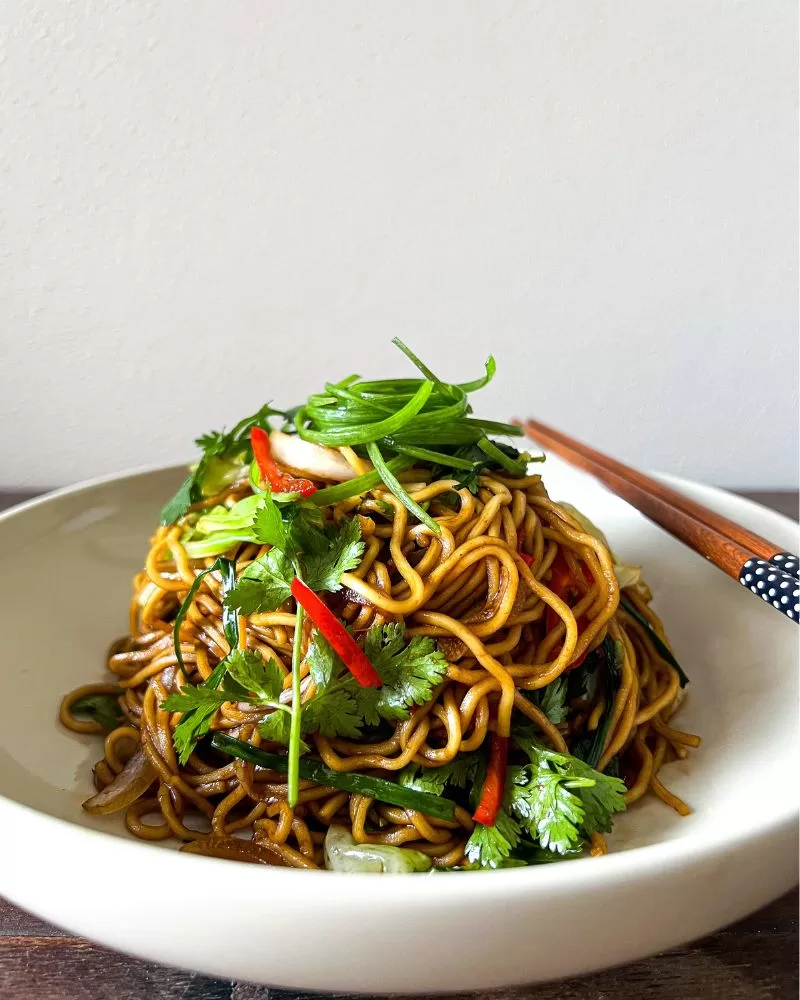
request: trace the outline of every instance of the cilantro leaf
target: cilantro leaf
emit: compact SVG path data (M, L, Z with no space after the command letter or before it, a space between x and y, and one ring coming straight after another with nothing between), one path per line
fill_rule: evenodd
M243 615L276 610L291 596L291 583L295 575L292 563L288 556L278 548L272 548L269 552L260 557L248 566L240 576L236 585L225 596L225 607L238 611Z
M264 739L285 746L289 746L291 725L291 712L282 710L275 710L259 724L259 731ZM304 741L300 740L299 747L300 754L308 753L310 747Z
M201 737L209 731L211 723L217 711L228 699L228 695L217 690L225 671L225 661L222 661L200 686L185 685L179 693L168 695L160 707L169 712L178 711L184 715L173 731L173 742L181 764L185 765Z
M216 713L227 701L240 700L259 705L273 705L277 703L283 686L283 674L273 661L265 661L258 651L235 649L217 665L207 679L199 686L185 685L179 692L168 695L161 705L162 709L172 712L181 712L183 716L173 732L173 742L181 764L185 764L202 736L208 733ZM275 711L274 715L284 715L289 719L289 713L281 709Z
M179 693L169 694L161 704L162 709L172 712L176 711L186 714L192 711L212 705L217 708L229 701L228 696L224 691L212 690L202 686L185 685Z
M613 826L612 815L616 812L624 811L626 807L625 800L626 787L619 777L597 772L582 761L575 758L570 758L570 772L578 778L589 780L593 783L581 786L579 794L584 807L583 828L586 834L611 832Z
M211 723L221 703L211 702L207 704L199 705L193 710L187 712L176 727L173 733L173 742L181 765L185 765L189 759L201 737L209 731Z
M525 822L531 836L538 840L543 847L562 854L571 849L581 840L581 826L584 816L584 810L580 799L565 780L563 775L543 764L533 772L527 767L514 770L510 795L510 805L513 812Z
M340 580L343 573L359 566L365 547L361 534L360 524L357 518L344 520L338 532L330 538L328 548L322 551L312 552L305 558L305 580L309 587L316 592L325 591L335 592L341 588Z
M225 597L225 607L237 610L243 615L274 610L290 597L292 581L295 575L295 561L305 552L304 580L314 592L339 590L341 573L358 566L364 549L358 519L345 521L340 529L324 531L321 513L311 505L291 504L282 509L266 494L254 515L253 528L255 540L273 546L270 551L253 562L241 575L235 587Z
M252 523L253 532L255 540L262 545L266 544L284 549L286 541L286 532L279 507L268 494L263 494L254 516Z
M329 537L325 530L322 512L313 504L296 501L278 504L269 492L260 495L260 501L252 523L254 539L260 543L278 547L294 560L302 553L318 554L326 552L330 544Z
M537 703L552 724L557 725L564 722L568 716L569 708L567 700L569 681L568 676L562 674L557 679L534 694L538 694Z
M362 687L349 672L324 636L316 628L306 658L316 692L302 707L301 725L303 733L318 731L329 738L342 737L354 740L360 736L364 725L376 726L382 718L389 721L408 718L410 707L428 700L434 687L446 671L447 662L430 639L417 637L406 646L402 626L377 626L368 633L367 642L372 645L375 665L385 682L380 689ZM463 785L474 772L477 758L462 758L439 770L444 772L440 780ZM277 742L288 744L289 725L270 716L261 727L262 735Z
M277 702L283 689L284 674L272 659L266 661L257 650L242 650L236 649L229 654L225 661L227 674L231 677L247 692L253 692L261 702Z
M307 656L310 674L317 690L315 694L303 707L302 723L304 733L318 728L324 735L332 738L338 735L355 738L361 735L362 721L368 716L378 721L375 709L378 693L376 689L362 687L348 671L327 640L318 630L314 630L313 637Z
M389 721L408 718L410 706L423 704L430 700L433 690L443 679L449 663L430 637L416 636L406 645L405 640L405 626L401 623L389 623L371 628L367 633L364 651L383 681L383 686L379 688L376 709L378 715Z
M183 482L175 494L163 507L160 513L160 524L169 525L174 523L186 513L191 505L197 498L194 491L195 473L191 473Z
M285 526L287 549L294 555L302 554L313 555L326 552L330 544L330 532L336 532L334 525L326 531L324 519L321 509L312 503L297 501L285 506L282 510Z
M118 700L118 695L103 693L85 694L70 704L70 713L77 716L84 715L110 732L119 726L124 716Z
M519 843L521 835L520 825L508 814L505 809L501 809L493 826L476 825L465 847L465 855L470 862L484 868L501 868Z
M416 790L438 795L442 795L448 783L461 788L466 787L467 783L474 780L477 772L479 757L477 753L459 755L448 764L438 767L422 768L414 764L409 764L398 773L398 782L402 785Z
M309 647L306 659L308 664L311 677L318 691L326 690L332 682L335 676L342 673L343 665L334 652L330 644L319 631L315 630L313 634L313 639Z
M338 736L353 739L358 738L361 734L362 713L359 709L358 701L349 685L321 692L304 705L301 721L303 732L318 731L330 738Z

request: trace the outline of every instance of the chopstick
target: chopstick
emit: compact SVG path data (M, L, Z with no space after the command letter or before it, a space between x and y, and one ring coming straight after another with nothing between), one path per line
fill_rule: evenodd
M590 473L656 523L742 584L752 593L795 622L800 621L800 582L798 578L798 557L783 550L772 542L677 492L664 484L538 421L528 420L522 425L527 434L548 450Z

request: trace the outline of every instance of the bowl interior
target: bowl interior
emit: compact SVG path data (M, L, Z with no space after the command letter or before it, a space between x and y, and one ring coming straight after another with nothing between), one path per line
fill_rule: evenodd
M92 792L91 767L101 755L99 739L66 732L57 722L58 703L65 692L83 683L107 679L103 662L108 644L126 631L131 576L140 568L161 506L183 477L182 468L139 473L66 491L0 517L3 572L0 576L0 643L4 697L0 701L0 794L55 817L121 837L129 837L120 817L92 817L81 811L80 802ZM797 645L794 625L585 476L551 459L543 472L551 497L571 501L604 529L616 551L626 561L642 565L678 657L692 681L677 720L680 727L703 735L702 747L685 761L672 763L663 770L664 781L695 808L684 820L650 796L620 818L610 843L614 852L699 833L710 827L737 827L796 810L797 792L776 762L797 751ZM791 550L797 550L796 530L789 520L741 499L707 487L673 481L680 489Z

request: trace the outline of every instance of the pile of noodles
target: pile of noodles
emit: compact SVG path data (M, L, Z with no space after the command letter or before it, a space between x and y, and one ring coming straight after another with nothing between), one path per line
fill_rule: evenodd
M650 791L683 815L689 808L663 785L658 775L664 762L683 757L699 740L670 726L680 695L678 672L660 654L649 629L622 607L610 551L565 508L550 500L538 474L515 480L500 474L482 475L476 496L452 479L434 480L422 465L400 475L408 492L439 522L441 535L410 519L405 508L384 486L322 510L327 519L358 518L366 546L360 567L344 575L334 608L358 635L375 624L403 621L409 636L432 636L450 665L429 703L417 707L381 741L329 739L317 733L306 737L316 755L334 771L360 771L390 779L409 763L436 769L489 742L493 728L508 733L512 714L537 728L542 744L567 753L576 737L595 730L608 707L602 682L591 701L572 701L566 722L555 726L526 694L551 684L587 649L595 649L608 634L624 652L599 771L615 758L627 787L627 805ZM298 805L288 806L286 779L200 745L184 767L178 764L171 733L180 717L159 708L168 694L180 688L171 624L195 577L212 559L190 561L181 542L182 526L158 528L143 569L133 580L129 633L111 646L107 665L117 684L89 684L67 695L61 707L61 721L75 732L101 733L98 723L75 718L70 706L87 693L122 691L123 722L107 736L93 776L100 793L126 768L124 787L108 799L95 795L95 812L123 812L128 831L144 840L178 839L194 852L307 868L322 867L325 831L332 823L347 827L358 844L407 845L427 854L439 869L461 865L474 820L459 806L450 822L302 780ZM221 582L213 572L205 576L181 628L181 648L191 682L199 684L230 651L222 629ZM240 647L256 650L281 665L289 694L295 617L291 600L275 612L239 617ZM212 727L259 746L258 724L266 710L229 702L217 714ZM548 588L549 570L560 549L581 597L572 609ZM663 625L649 607L646 587L626 588L626 598L664 643ZM192 511L235 503L252 492L246 479L193 507ZM228 551L239 573L268 548L244 542ZM350 449L341 449L357 476L364 468ZM606 852L603 836L592 836L591 853ZM547 630L547 606L555 609L557 623Z

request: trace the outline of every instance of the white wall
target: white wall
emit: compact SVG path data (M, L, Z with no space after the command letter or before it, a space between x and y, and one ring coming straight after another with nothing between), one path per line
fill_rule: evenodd
M186 458L195 434L236 419L270 396L286 405L346 371L385 375L405 370L388 339L399 333L447 377L470 377L493 350L501 370L481 405L492 416L535 414L631 462L730 485L788 486L797 482L797 34L795 2L777 0L580 0L551 2L206 0L5 0L0 188L4 216L0 244L0 485L54 485L137 464Z

